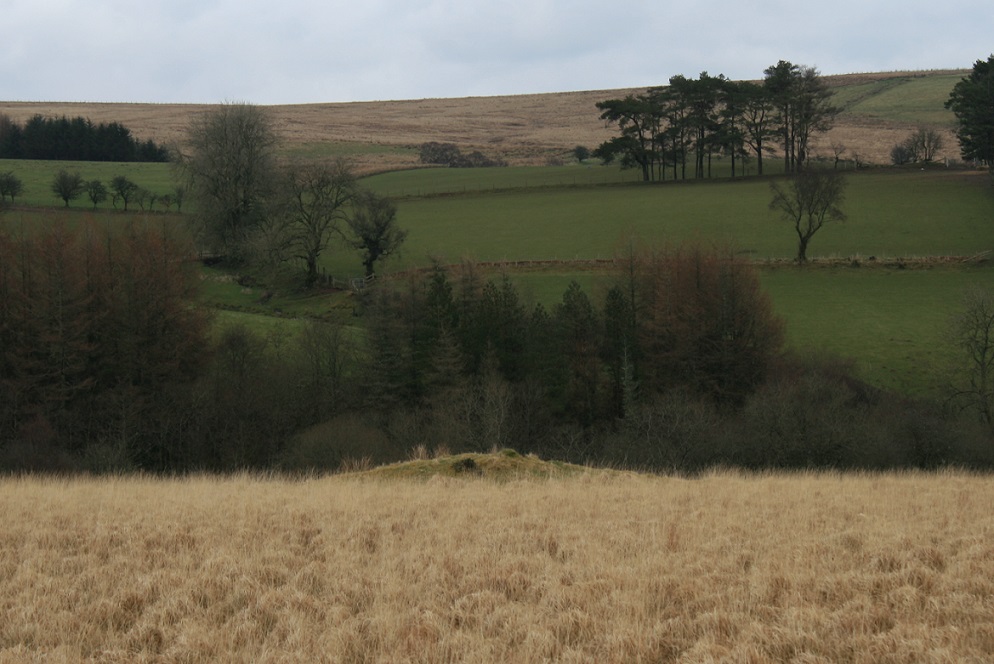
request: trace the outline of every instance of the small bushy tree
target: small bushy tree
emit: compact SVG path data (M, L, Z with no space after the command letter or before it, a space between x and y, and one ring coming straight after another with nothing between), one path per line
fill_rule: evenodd
M898 166L902 166L912 162L912 155L906 144L902 143L896 145L891 149L890 156L892 164Z
M105 185L99 180L92 180L86 183L86 190L88 198L92 202L94 209L102 202L108 198L108 191Z
M465 154L457 145L450 143L428 142L421 145L419 151L419 158L422 163L448 166L455 168L488 167L507 166L506 162L501 159L488 157L479 151L475 151Z
M407 236L407 232L396 225L396 205L387 198L368 192L364 192L358 196L355 209L347 221L351 234L349 242L352 247L362 252L362 262L367 276L373 275L376 262L397 252Z
M124 210L127 211L129 203L136 195L139 189L139 186L123 175L118 175L113 178L111 182L111 191L113 194L116 208L116 200L119 199L123 201L124 205Z
M895 146L891 151L891 160L894 165L904 165L910 163L929 163L934 160L937 153L943 146L943 140L941 134L934 129L921 127L915 131L903 142Z
M18 197L23 192L23 182L12 172L8 171L0 174L0 202L4 201L9 196L12 203L17 195Z
M69 207L70 201L77 199L81 196L85 188L85 183L82 177L78 172L70 173L62 168L53 179L51 185L52 192L59 198L64 201L65 207Z

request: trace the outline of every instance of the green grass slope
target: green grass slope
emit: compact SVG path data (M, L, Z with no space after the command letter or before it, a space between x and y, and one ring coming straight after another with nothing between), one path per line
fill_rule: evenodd
M834 103L843 109L843 119L860 119L864 118L895 123L952 125L955 119L952 113L943 107L953 86L963 77L965 72L945 73L926 73L918 75L905 75L885 78L854 84L831 87L835 94Z
M769 210L769 182L763 178L734 181L671 182L658 185L538 188L401 200L397 220L410 234L400 257L384 263L381 269L389 272L425 264L432 255L452 264L467 258L482 261L584 260L611 257L633 237L647 243L676 243L694 240L729 244L745 255L759 259L792 259L796 253L796 238L792 227ZM826 225L814 238L809 250L810 257L970 255L994 248L994 195L984 174L959 171L880 171L851 175L844 206L850 218L846 223ZM324 265L333 274L357 274L360 267L357 257L341 250L329 252Z

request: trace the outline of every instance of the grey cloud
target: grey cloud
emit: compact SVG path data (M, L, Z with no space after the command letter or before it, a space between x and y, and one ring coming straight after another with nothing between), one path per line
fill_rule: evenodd
M951 2L838 0L831 2L713 0L710 4L641 0L613 5L593 0L508 0L502 3L465 0L368 0L364 2L303 0L147 0L139 4L125 0L9 0L3 17L11 28L0 43L0 94L9 99L206 102L237 99L259 103L289 103L477 95L609 88L659 84L676 74L722 73L732 78L760 78L764 68L781 59L816 66L825 74L878 70L965 67L988 55L994 7L989 0Z

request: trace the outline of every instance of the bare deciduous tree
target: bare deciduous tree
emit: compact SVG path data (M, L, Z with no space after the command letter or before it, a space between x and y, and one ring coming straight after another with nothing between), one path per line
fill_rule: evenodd
M909 136L903 144L909 155L911 161L929 163L934 160L936 154L943 146L943 140L941 135L935 129L920 127Z
M303 262L305 269L305 285L310 288L316 283L318 274L318 260L336 234L342 234L341 223L347 220L347 213L357 194L356 176L350 166L345 160L339 160L330 165L291 166L280 180L280 215L285 225L283 236L287 250L292 258Z
M86 190L88 197L93 204L94 210L100 202L102 202L108 198L108 192L106 186L99 180L93 180L86 183Z
M23 190L23 182L12 172L8 171L0 174L0 202L3 202L8 195L13 203L15 197L20 195Z
M825 223L846 220L846 215L840 207L843 200L846 181L844 176L836 171L806 170L790 178L785 185L778 181L771 182L773 197L769 205L770 210L779 212L782 218L792 223L798 238L798 251L796 259L800 264L807 261L807 248L811 239Z
M117 199L123 200L124 204L124 211L128 210L129 201L133 199L139 189L138 185L122 175L118 175L113 178L111 182L111 190L113 194L115 208Z
M966 353L968 384L956 393L957 398L965 399L968 404L978 410L982 419L989 425L994 424L994 294L982 288L976 288L966 294L963 309L954 320L953 327L954 343Z
M837 142L832 142L830 146L834 157L834 168L837 170L847 149L844 144Z
M275 124L266 109L245 103L225 103L203 114L194 120L188 131L189 152L180 156L179 163L197 207L196 222L200 242L203 248L237 261L243 260L252 235L266 212L264 202L275 178L275 149L277 142Z

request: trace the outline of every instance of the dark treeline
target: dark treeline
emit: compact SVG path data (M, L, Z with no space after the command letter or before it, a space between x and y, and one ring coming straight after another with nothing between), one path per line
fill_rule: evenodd
M571 461L650 469L691 471L720 464L754 468L883 468L993 465L990 429L974 415L878 391L854 379L842 361L789 358L783 351L783 328L760 289L756 274L728 252L691 248L630 254L619 261L614 282L595 298L573 283L554 307L526 304L509 278L485 279L473 265L433 270L374 288L364 299L362 332L338 322L310 321L298 332L257 333L236 325L216 326L193 302L198 279L190 248L156 226L132 225L124 233L54 227L27 237L0 232L0 469L189 471L242 469L333 470L360 458L377 464L407 458L416 449L450 453L508 448Z
M762 176L764 158L779 151L787 173L801 171L809 157L809 143L812 136L829 128L840 109L831 104L831 95L816 69L782 61L766 69L762 83L732 81L721 75L714 77L703 72L697 80L680 75L670 78L669 85L650 88L643 93L597 103L602 119L618 126L619 134L597 148L593 154L608 162L618 159L623 166L639 168L645 181L710 177L713 158L727 158L730 162L732 176L744 172L743 165L746 159L754 158L758 174Z
M474 151L468 154L463 153L459 147L451 143L441 143L432 141L421 144L419 148L419 158L421 163L459 168L506 167L507 163L501 159L488 157L479 151Z
M569 461L651 469L691 471L722 464L751 468L929 468L949 464L988 468L994 461L989 429L971 414L877 390L855 379L846 363L838 359L793 357L783 352L783 327L760 288L756 273L728 252L692 247L632 254L619 261L614 283L595 302L574 282L554 308L525 306L508 278L483 281L471 265L451 273L440 268L393 291L379 290L370 305L370 354L363 372L365 423L380 422L383 433L366 453L378 462L389 459L375 454L382 449L400 455L411 446L459 451L484 451L506 447ZM346 439L325 428L298 440L312 462L323 445L343 445L342 453L357 454ZM348 441L361 437L352 421Z
M22 125L14 121L8 116L0 113L0 158L9 159L134 162L165 162L169 160L169 150L151 140L141 141L133 137L129 129L116 122L95 124L83 117L67 118L47 118L37 114Z
M146 415L160 408L170 392L197 376L206 357L207 316L191 304L197 280L184 261L190 251L163 230L135 225L113 234L87 225L76 231L57 224L43 230L32 229L29 234L0 233L0 455L18 467L71 467L96 446L153 435ZM143 449L130 443L129 452L139 464L148 463Z

